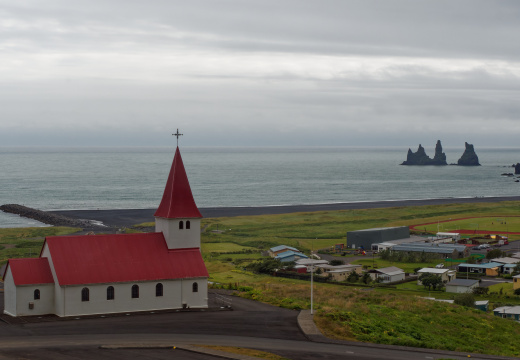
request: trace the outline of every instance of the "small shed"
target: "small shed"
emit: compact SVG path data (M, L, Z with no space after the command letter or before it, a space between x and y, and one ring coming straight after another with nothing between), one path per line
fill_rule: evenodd
M470 279L455 279L446 284L446 292L453 293L468 293L472 292L474 288L478 287L479 282L478 280Z
M368 272L373 280L378 281L382 283L387 283L401 281L405 279L405 272L401 268L393 267L389 267L377 269L373 269Z
M489 305L489 300L481 300L479 301L475 301L475 303L474 307L479 310L486 312L488 311Z

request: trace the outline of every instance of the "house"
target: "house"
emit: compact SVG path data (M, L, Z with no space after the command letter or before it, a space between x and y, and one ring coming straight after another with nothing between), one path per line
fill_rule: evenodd
M489 300L478 300L480 301L475 301L475 308L482 311L487 312L489 307Z
M479 280L469 279L455 279L445 284L447 285L446 286L446 292L453 293L470 293L472 292L474 288L478 287L479 283Z
M498 276L502 269L503 264L494 262L479 264L474 264L462 263L457 266L457 270L460 272L466 272L484 274L487 276Z
M293 247L285 245L278 245L280 246L273 247L268 250L269 255L272 257L276 257L277 255L287 251L300 252L299 250Z
M368 272L373 280L383 283L389 283L394 282L401 281L405 279L405 272L401 268L393 267L389 267L377 269L372 269L368 271Z
M290 250L280 253L278 253L275 257L275 259L280 261L283 262L294 262L300 259L307 259L308 257L304 254L298 251L294 251Z
M419 270L418 269L417 274L418 274L420 279L420 276L426 273L440 276L444 284L456 278L456 271L448 269L442 268L423 268ZM417 283L417 285L422 285L422 283L418 278Z
M339 265L335 266L331 265L317 265L316 267L322 270L321 276L328 277L335 281L342 281L346 280L351 273L355 271L358 275L362 275L362 265L346 264L344 265Z
M66 236L46 236L39 258L9 259L4 272L4 314L15 316L54 314L61 317L126 312L184 308L208 308L207 284L208 274L200 252L200 224L202 216L195 203L178 147L177 147L161 201L155 215L155 232L149 233Z
M503 307L499 307L493 310L494 315L499 317L512 319L518 321L520 321L520 306L505 306Z
M520 259L511 257L504 257L500 258L496 258L489 260L492 262L503 264L501 271L505 274L512 274L515 269L520 262Z
M392 251L396 251L426 253L434 253L439 255L444 258L463 258L469 256L469 248L464 245L456 244L434 243L411 243L405 244L397 245L391 248Z
M513 279L513 289L515 290L519 288L520 288L520 275L516 275L512 277Z
M303 265L308 266L308 267L312 265L316 266L319 265L328 264L328 261L326 260L311 259L307 258L304 258L296 260L296 264L299 265Z

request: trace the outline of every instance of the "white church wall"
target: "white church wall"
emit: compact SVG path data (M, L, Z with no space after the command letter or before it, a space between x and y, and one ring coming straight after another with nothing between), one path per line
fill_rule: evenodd
M156 217L155 221L156 223L156 232L163 232L166 241L169 249L186 248L200 248L200 226L201 222L199 218L181 219L167 219ZM186 224L188 220L190 223L190 229L186 229ZM181 221L184 223L181 230L179 225Z
M8 267L4 280L4 313L13 316L17 316L16 289L10 267Z
M182 285L182 280L168 280L164 281L141 282L117 284L98 284L92 285L70 286L64 287L65 299L66 304L63 316L71 316L110 313L143 311L181 308L182 304L181 297ZM110 285L114 287L114 300L107 300L107 289ZM132 298L132 285L138 285L139 289L139 298ZM88 288L89 292L89 301L82 301L82 288ZM156 296L156 286L160 282L163 286L163 296Z
M54 289L54 309L53 313L59 316L64 316L64 294L63 289L60 285L55 271L53 260L48 247L47 243L45 243L41 253L40 257L48 259L49 264L54 281L55 284Z
M208 308L208 302L207 279L203 278L197 279L184 279L182 285L182 303L191 308ZM193 291L195 282L197 285L196 287L197 291L195 292Z
M17 316L27 316L38 315L53 314L55 309L54 306L54 284L40 284L34 285L17 286ZM39 290L39 299L35 299L35 290Z

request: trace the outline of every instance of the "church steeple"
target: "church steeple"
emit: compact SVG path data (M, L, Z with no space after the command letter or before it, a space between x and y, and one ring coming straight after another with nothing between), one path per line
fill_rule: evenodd
M202 216L195 203L188 180L179 149L177 146L174 157L161 202L155 214L155 226L156 232L162 232L169 249L190 248L200 248L200 225Z
M180 153L179 148L177 147L162 199L160 204L154 216L157 217L172 219L177 218L203 218L195 203Z

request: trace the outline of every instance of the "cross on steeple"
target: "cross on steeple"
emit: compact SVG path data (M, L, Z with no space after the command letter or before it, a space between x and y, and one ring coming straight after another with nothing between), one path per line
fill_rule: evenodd
M183 135L184 134L180 134L178 129L177 128L177 132L174 134L171 135L176 136L177 140L177 145L178 147L178 143L179 137Z

